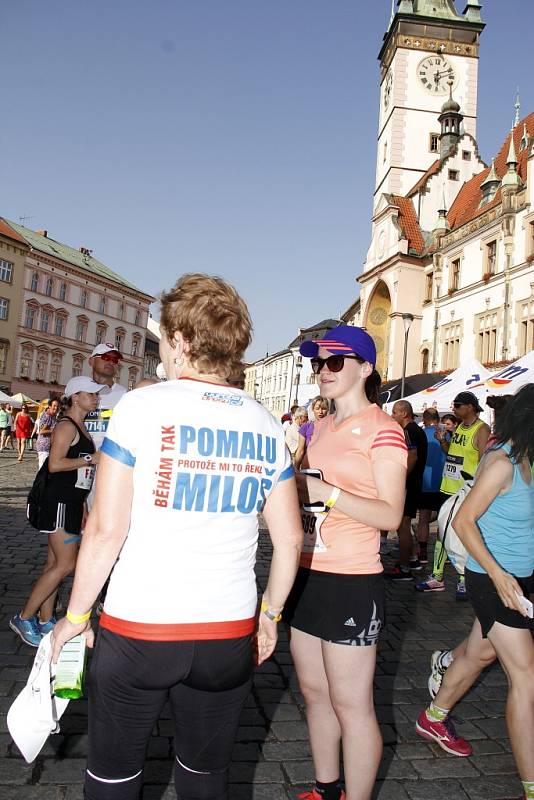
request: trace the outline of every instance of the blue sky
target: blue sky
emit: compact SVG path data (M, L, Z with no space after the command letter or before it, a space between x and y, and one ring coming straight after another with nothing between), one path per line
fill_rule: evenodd
M99 259L153 295L170 286L180 273L196 270L219 274L234 283L249 305L256 330L249 359L284 348L298 330L326 317L336 316L356 300L361 269L369 242L378 112L378 52L389 17L390 0L132 0L19 1L4 4L0 12L3 64L0 79L2 106L0 181L0 215L17 221L28 214L27 225L71 245L90 247ZM522 116L534 110L533 54L534 6L533 0L486 0L480 66L478 141L485 161L496 152L512 124L516 85L521 88Z

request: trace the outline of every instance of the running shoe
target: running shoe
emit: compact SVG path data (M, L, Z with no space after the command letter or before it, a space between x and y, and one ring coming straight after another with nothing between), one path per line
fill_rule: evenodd
M466 601L469 599L466 587L465 580L460 579L457 583L455 597L457 601Z
M428 680L428 687L431 698L434 699L440 688L445 673L449 665L445 666L443 662L443 657L451 651L445 650L438 650L433 652L431 659L431 673Z
M434 575L432 575L424 581L420 583L415 585L415 590L417 591L426 593L431 592L440 592L445 590L445 584L443 580L439 580L434 577Z
M298 795L299 800L323 800L323 796L314 788L313 790L308 792L304 792ZM345 792L341 789L340 800L345 800Z
M38 626L42 637L52 631L57 622L56 618L53 616L47 621L42 623L39 619L38 622Z
M420 559L417 557L415 557L410 559L409 568L414 571L418 571L422 570L422 565Z
M434 741L444 750L449 753L462 757L469 757L472 753L472 748L466 740L456 734L453 723L448 716L444 721L440 722L429 719L424 709L419 716L415 726L418 733L425 738Z
M410 570L407 571L402 569L398 564L389 571L384 573L384 577L393 581L413 581L413 577Z
M42 637L38 625L37 618L33 616L27 619L22 619L18 613L9 621L9 627L20 636L23 641L30 646L38 648Z

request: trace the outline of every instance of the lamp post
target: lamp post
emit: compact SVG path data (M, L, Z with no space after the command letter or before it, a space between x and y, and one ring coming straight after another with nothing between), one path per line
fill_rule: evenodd
M295 404L298 405L298 395L300 379L300 374L302 367L302 362L297 361L295 364L296 371L295 388Z
M407 354L408 338L410 327L414 319L414 315L407 313L403 313L402 317L404 329L404 344L403 363L401 385L401 398L404 398L405 380L406 372Z

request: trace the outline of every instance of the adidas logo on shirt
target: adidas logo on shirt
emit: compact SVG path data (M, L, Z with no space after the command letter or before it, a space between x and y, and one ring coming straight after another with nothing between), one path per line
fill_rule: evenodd
M345 621L344 625L346 626L350 626L355 627L356 625L355 621L354 621L353 617L351 617Z

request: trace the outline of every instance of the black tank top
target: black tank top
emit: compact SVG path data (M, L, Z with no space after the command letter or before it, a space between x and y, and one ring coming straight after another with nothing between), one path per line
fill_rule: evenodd
M56 500L66 503L83 501L89 492L89 489L76 488L76 484L80 477L78 467L72 470L49 473L47 489ZM56 431L60 424L71 424L77 431L79 435L78 441L70 446L65 457L69 459L76 459L85 454L91 454L95 453L95 447L92 439L85 429L80 428L70 417L64 417L56 424Z

